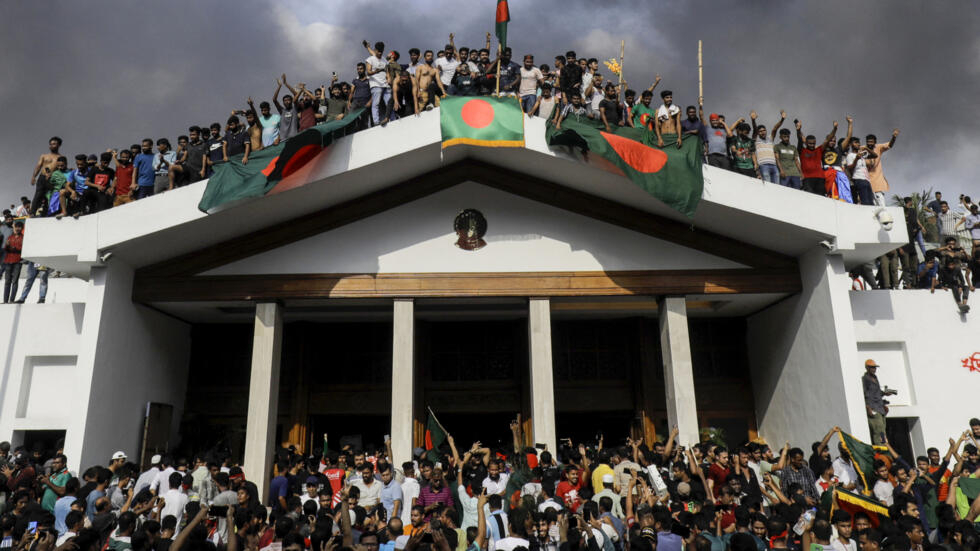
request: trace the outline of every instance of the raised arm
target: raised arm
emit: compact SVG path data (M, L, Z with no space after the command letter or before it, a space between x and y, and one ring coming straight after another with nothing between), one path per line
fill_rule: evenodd
M890 149L894 146L897 138L900 132L901 131L897 128L893 130L892 136L888 143L887 144L887 148Z
M651 92L653 92L658 85L661 80L662 80L661 75L657 74L655 76L655 80L647 90Z
M273 97L273 102L275 106L280 113L284 110L278 100L282 85L282 79L277 79L276 81L277 85ZM353 90L352 88L351 94L353 94Z
M343 546L348 547L353 546L353 536L351 526L351 521L349 511L347 489L345 488L342 493L341 506L341 520L342 542Z
M194 518L177 536L171 546L171 551L180 551L186 544L194 528L202 522L206 518L208 510L208 506L204 504L201 504L200 510Z
M282 84L288 89L295 99L298 95L297 91L288 84L285 73L283 73L282 76Z
M832 436L840 431L839 426L835 426L829 430L818 446L817 450L815 452L817 456L821 456L822 454L827 448L828 443Z
M833 142L834 138L835 138L838 127L838 122L834 120L832 131L826 136L824 141L820 147L826 147Z
M485 49L489 50L491 45L491 34L488 30L487 34L486 32Z
M456 49L454 42L454 33L449 33L449 43L451 47L452 45L454 52Z
M676 443L676 439L679 433L678 427L676 425L671 428L668 439L665 445L663 457L666 458L670 457L674 449Z
M783 469L786 467L786 463L788 456L789 442L787 441L781 451L779 460L772 470L778 471Z
M372 48L367 40L362 40L362 44L365 48L371 55L379 58L380 60L382 53L376 51Z
M485 512L485 508L487 501L486 489L484 488L478 498L477 505L478 518L477 535L474 543L481 549L484 549L487 543L487 526Z
M756 122L757 114L755 110L750 111L751 128L752 127L751 135L753 140L757 139L758 135L758 127Z
M778 122L773 125L770 131L770 139L775 141L777 137L777 133L785 121L786 117L786 114L784 110L780 110L780 118Z

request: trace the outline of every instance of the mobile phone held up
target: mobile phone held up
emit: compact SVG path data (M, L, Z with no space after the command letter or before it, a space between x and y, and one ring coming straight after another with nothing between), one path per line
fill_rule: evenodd
M226 516L228 511L228 506L222 505L213 505L208 510L208 516L212 518L222 518Z

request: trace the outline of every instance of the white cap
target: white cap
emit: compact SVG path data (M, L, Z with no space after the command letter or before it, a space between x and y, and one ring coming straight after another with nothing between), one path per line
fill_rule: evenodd
M160 454L156 454L151 457L150 461L151 465L155 465L160 463L162 461L162 457Z
M111 456L111 460L126 459L127 459L127 455L122 451L117 451Z
M602 476L602 483L613 483L613 475L611 474L606 474Z

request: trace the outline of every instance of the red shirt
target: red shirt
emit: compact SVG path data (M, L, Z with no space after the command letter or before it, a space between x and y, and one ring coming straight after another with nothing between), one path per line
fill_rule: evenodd
M713 463L708 467L707 478L714 481L714 487L720 491L720 488L727 483L727 478L731 472L731 467L725 468L716 463Z
M312 102L308 102L306 109L301 109L297 108L298 116L298 127L300 131L310 128L316 124L315 115L316 111L314 110Z
M824 176L822 163L824 150L823 146L819 146L812 150L805 147L799 150L800 156L800 162L802 170L803 178L823 178Z
M135 169L132 162L125 166L117 163L116 168L116 179L115 196L124 196L128 194L131 187L133 175Z
M4 243L3 248L4 254L3 264L14 264L22 261L21 252L23 244L23 233L14 233L9 236Z
M578 497L584 481L580 478L578 484L572 485L569 481L565 480L561 481L557 486L555 492L556 495L566 506L575 511L579 505Z

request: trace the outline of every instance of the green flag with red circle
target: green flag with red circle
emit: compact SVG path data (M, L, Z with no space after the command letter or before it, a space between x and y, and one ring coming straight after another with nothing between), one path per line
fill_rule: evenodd
M549 121L546 132L546 142L553 146L567 146L582 151L584 161L603 169L625 176L638 186L667 205L689 217L693 217L703 192L702 155L702 143L697 135L686 135L678 148L676 135L664 135L664 147L658 146L656 135L648 129L613 126L608 131L602 122L593 118L572 115L562 120L560 129Z
M443 99L440 105L440 117L443 148L461 144L489 147L524 147L524 115L517 97L498 97L486 96L476 97L456 96Z

